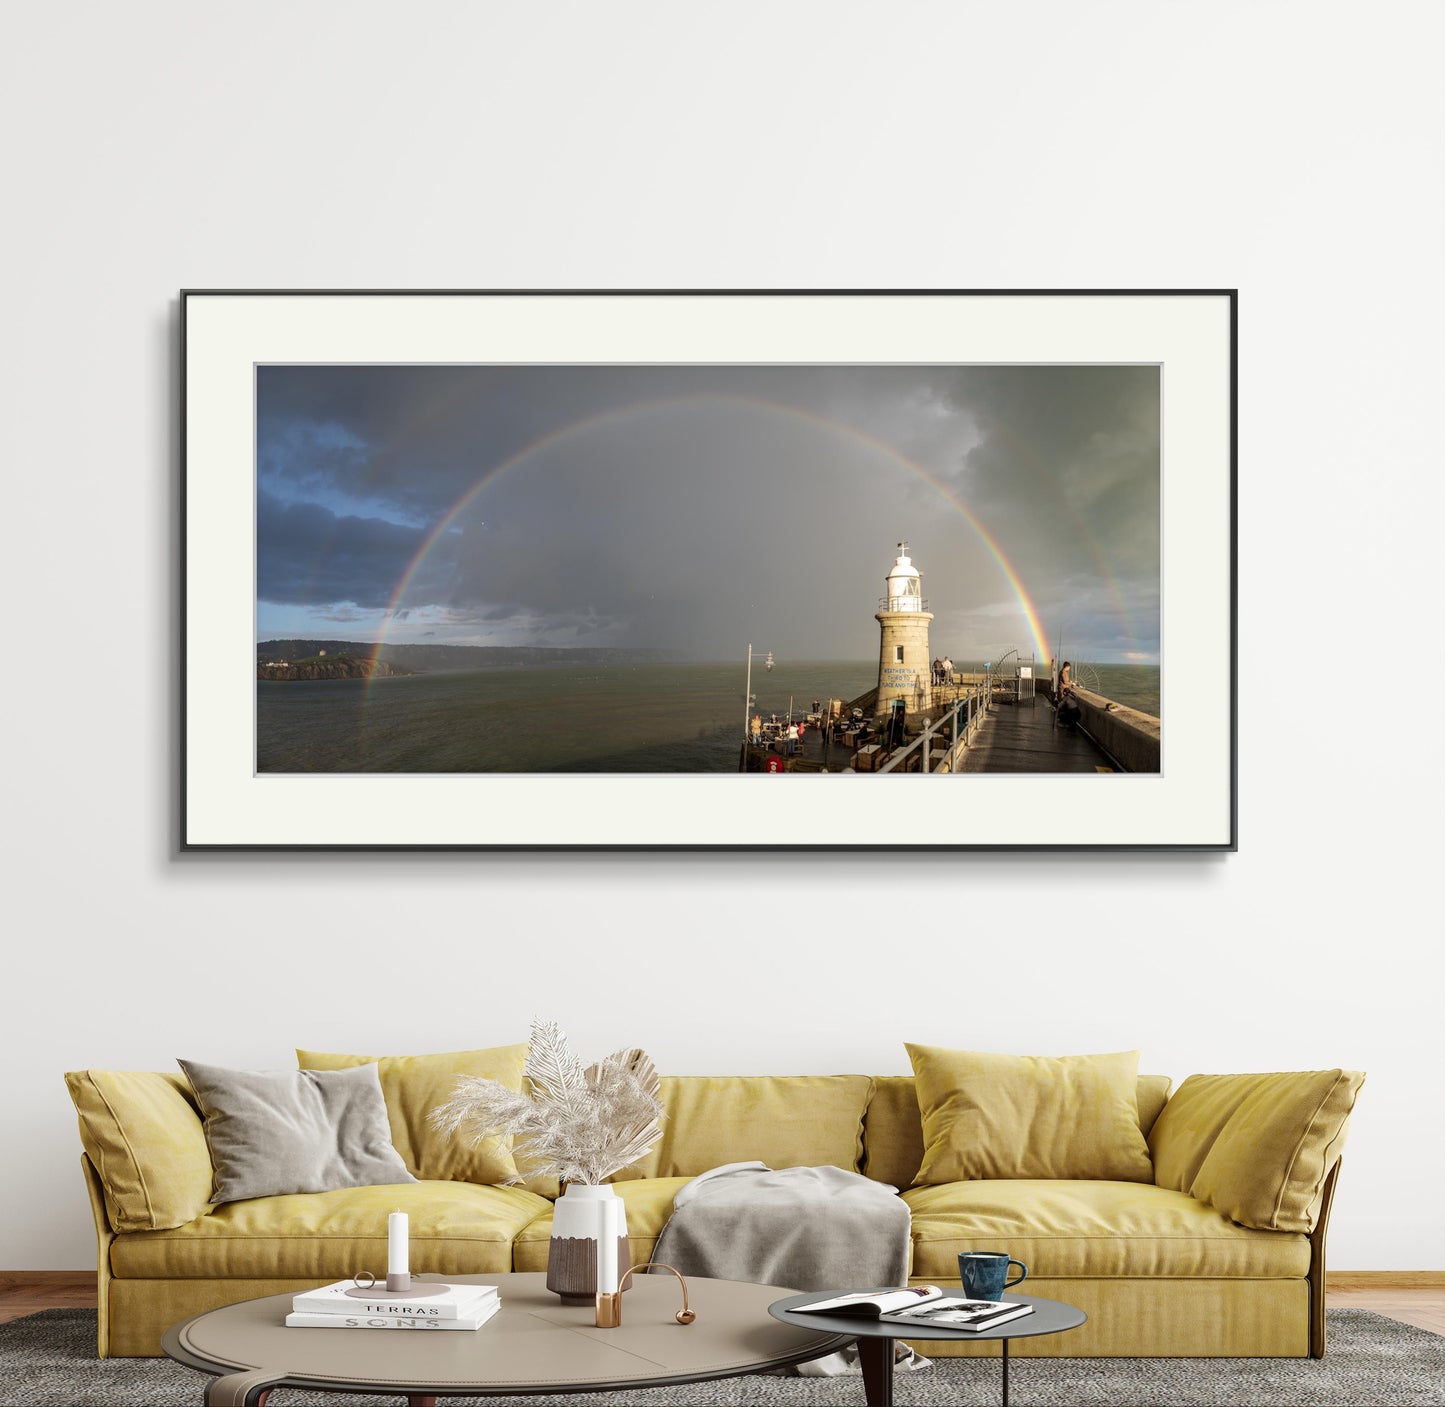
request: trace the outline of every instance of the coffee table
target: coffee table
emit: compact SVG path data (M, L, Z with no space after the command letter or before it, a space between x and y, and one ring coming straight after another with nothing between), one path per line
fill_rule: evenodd
M591 1308L563 1307L540 1273L443 1277L453 1283L496 1284L501 1295L501 1310L477 1332L301 1329L283 1326L293 1296L282 1294L222 1307L171 1326L161 1341L166 1356L216 1378L204 1390L206 1407L261 1407L272 1388L283 1386L338 1392L397 1393L415 1407L432 1407L438 1397L568 1393L648 1387L732 1377L812 1359L847 1345L857 1336L854 1327L770 1321L766 1310L779 1297L779 1287L689 1277L689 1300L697 1321L684 1327L673 1318L681 1304L677 1283L671 1276L637 1276L623 1298L623 1324L615 1329L597 1329Z
M1000 1341L1002 1365L1002 1404L1009 1407L1009 1340L1066 1331L1082 1325L1088 1318L1083 1311L1061 1302L1008 1292L1007 1301L1031 1305L1033 1313L986 1330L951 1329L936 1325L904 1328L896 1324L847 1316L796 1313L799 1306L835 1296L839 1291L827 1291L784 1298L768 1306L771 1316L792 1326L812 1326L844 1332L858 1343L867 1407L893 1407L894 1341L900 1339L912 1342L927 1340ZM969 1297L961 1290L943 1290L946 1298L965 1299Z

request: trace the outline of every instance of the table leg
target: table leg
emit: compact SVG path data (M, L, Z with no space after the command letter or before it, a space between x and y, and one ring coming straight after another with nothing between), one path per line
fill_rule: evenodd
M263 1369L254 1369L235 1373L211 1379L204 1390L206 1407L263 1407L273 1387L285 1379L286 1373Z
M1006 1338L1001 1341L1002 1355L1002 1407L1009 1407L1009 1342Z
M868 1407L893 1407L893 1378L894 1342L891 1338L867 1336L857 1340L865 1389L865 1400Z

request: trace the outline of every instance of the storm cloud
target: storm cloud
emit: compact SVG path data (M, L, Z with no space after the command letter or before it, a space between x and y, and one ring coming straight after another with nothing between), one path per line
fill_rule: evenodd
M333 635L336 620L354 621L354 638L488 644L650 645L709 659L736 657L750 643L798 658L868 658L877 647L873 614L898 541L906 538L935 615L932 642L961 660L1035 645L1026 599L1048 641L1085 660L1157 659L1159 628L1159 374L1154 366L267 367L258 372L258 629L261 637Z

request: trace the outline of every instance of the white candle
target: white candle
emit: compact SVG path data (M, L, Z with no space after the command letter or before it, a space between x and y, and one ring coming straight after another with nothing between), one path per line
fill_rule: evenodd
M409 1275L409 1254L408 1243L409 1225L408 1214L401 1212L394 1212L388 1215L388 1255L387 1272L388 1276Z
M619 1283L618 1252L622 1208L618 1199L614 1197L599 1204L600 1218L597 1264L597 1294L612 1294L617 1292Z

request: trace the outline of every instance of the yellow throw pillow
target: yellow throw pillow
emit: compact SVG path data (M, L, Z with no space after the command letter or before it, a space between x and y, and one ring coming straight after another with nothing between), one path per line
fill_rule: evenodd
M1189 1076L1168 1101L1149 1137L1158 1186L1186 1192L1238 1223L1258 1229L1311 1233L1315 1226L1325 1178L1342 1150L1349 1116L1365 1077L1361 1072L1336 1069L1323 1071Z
M612 1181L662 1177L690 1177L731 1162L760 1160L775 1170L795 1166L833 1166L856 1172L862 1154L862 1120L872 1092L872 1079L866 1076L664 1076L661 1081L664 1110L662 1139L636 1166L620 1171Z
M186 1224L207 1211L212 1193L213 1169L201 1116L184 1078L164 1073L85 1070L66 1073L65 1080L79 1116L82 1144L101 1181L108 1217L114 1231L167 1230Z
M1139 1127L1137 1051L1061 1058L1022 1057L909 1045L923 1127L924 1158L913 1185L920 1186L975 1179L1081 1179L1153 1182L1148 1146Z
M336 1070L377 1062L394 1144L412 1175L422 1179L459 1181L495 1185L517 1180L519 1168L504 1138L488 1138L473 1144L466 1137L441 1133L428 1122L431 1111L452 1097L457 1076L468 1075L491 1079L520 1091L528 1046L524 1044L443 1054L380 1057L297 1050L298 1065L304 1070Z

